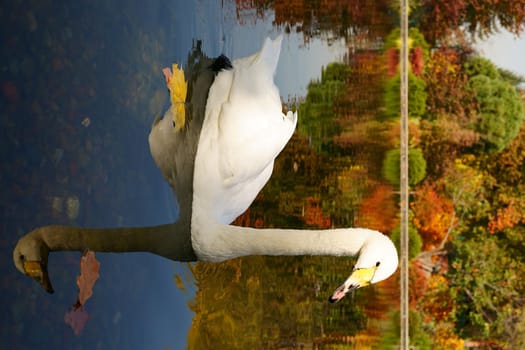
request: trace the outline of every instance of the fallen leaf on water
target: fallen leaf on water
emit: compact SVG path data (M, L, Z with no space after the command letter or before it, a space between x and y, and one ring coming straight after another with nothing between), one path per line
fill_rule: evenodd
M93 251L89 251L81 257L80 268L80 274L77 278L77 284L79 291L78 301L82 306L91 297L93 293L92 289L94 285L99 277L99 272L100 264L95 257L95 253Z
M178 289L182 291L182 292L186 292L186 287L180 275L176 274L174 276L174 281Z
M170 84L169 83L171 79L172 75L171 69L168 67L166 67L162 69L163 74L165 78L166 84Z
M89 117L85 117L82 121L81 123L84 127L88 128L91 122L91 121Z
M77 300L70 310L65 314L64 319L65 323L69 325L73 330L75 335L78 336L86 324L89 318L88 312L85 310L84 303L94 294L92 289L99 276L99 272L100 264L95 257L95 253L92 251L88 251L81 257L80 266L80 274L77 278L77 284L79 291Z
M67 312L64 317L65 323L69 325L73 330L75 335L78 336L85 326L89 318L87 311L83 307L73 308Z

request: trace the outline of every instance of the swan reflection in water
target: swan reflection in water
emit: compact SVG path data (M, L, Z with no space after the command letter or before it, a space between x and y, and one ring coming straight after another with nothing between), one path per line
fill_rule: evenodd
M154 121L149 138L151 154L178 199L180 211L178 220L174 223L159 226L124 228L87 228L60 226L45 226L29 232L18 241L13 253L14 264L21 272L36 279L47 292L53 291L48 275L47 264L49 252L65 250L83 251L87 249L104 252L149 252L177 261L201 261L218 262L246 255L310 255L359 256L350 277L329 297L331 302L339 301L351 290L384 280L394 273L398 264L397 251L391 240L380 232L362 228L320 230L256 229L229 225L235 218L246 210L271 176L274 160L284 147L294 132L298 113L283 114L279 92L273 80L279 58L282 38L273 39L266 39L261 50L251 56L231 61L223 55L214 59L207 58L198 46L190 54L185 72L174 65L173 72L165 70L167 85L170 91L171 105L162 118Z

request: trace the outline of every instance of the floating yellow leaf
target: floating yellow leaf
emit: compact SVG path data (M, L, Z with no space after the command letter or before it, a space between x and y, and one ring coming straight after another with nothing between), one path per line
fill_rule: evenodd
M185 124L185 104L187 92L187 85L182 68L179 69L177 64L172 64L172 70L169 68L164 68L163 71L170 94L171 110L172 117L175 124L175 130L181 130Z
M176 274L174 276L174 281L178 289L184 292L186 292L186 288L184 283L180 275Z

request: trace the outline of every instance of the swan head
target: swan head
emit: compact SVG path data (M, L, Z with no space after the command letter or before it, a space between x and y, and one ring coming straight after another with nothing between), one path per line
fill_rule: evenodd
M30 234L23 236L18 242L13 251L13 260L16 267L20 272L32 278L36 281L49 293L53 293L53 288L50 281L47 268L47 265L49 250L47 246L42 240L37 238L35 234Z
M367 286L384 280L391 276L397 269L398 265L398 259L397 250L391 240L386 236L381 234L376 237L372 249L367 245L361 248L359 257L350 275L343 284L338 287L329 298L330 303L334 303L340 301L346 294L359 288Z

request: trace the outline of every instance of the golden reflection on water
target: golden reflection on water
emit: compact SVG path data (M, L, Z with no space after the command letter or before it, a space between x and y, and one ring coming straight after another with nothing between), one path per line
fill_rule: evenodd
M391 124L379 118L383 115L383 85L386 75L385 58L378 49L378 37L386 36L392 27L390 19L378 10L382 5L375 4L369 9L374 15L350 12L354 25L351 30L341 30L348 25L334 12L330 17L322 14L332 7L291 10L280 3L275 5L275 25L304 33L305 42L322 33L335 37L344 36L350 48L344 62L322 68L321 80L310 82L307 96L298 96L287 102L289 107L299 110L298 130L277 160L272 177L251 207L235 223L239 225L257 227L300 228L321 228L365 226L389 233L397 224L395 198L392 187L380 177L384 151L394 146L396 136ZM397 296L396 278L378 286L370 287L335 305L330 305L327 301L330 292L350 274L355 260L348 258L320 257L258 257L239 258L219 264L197 263L191 269L198 291L189 304L195 314L188 338L188 349L266 349L311 347L335 348L339 343L368 349L375 344ZM245 21L249 8L244 1L238 1L238 13ZM257 16L264 12L264 0L252 3L256 10L252 15ZM311 23L312 10L318 23Z
M188 349L237 349L260 348L276 349L286 345L294 347L303 344L319 344L338 343L358 339L369 343L373 342L371 335L377 334L378 328L368 321L367 317L376 317L382 313L380 309L390 305L392 291L368 289L366 293L357 293L335 307L327 302L328 292L346 278L354 263L354 259L327 257L267 257L256 256L240 258L216 264L198 262L191 268L198 288L194 298L189 303L191 309L195 314L188 337ZM365 330L369 335L365 341L362 334Z

